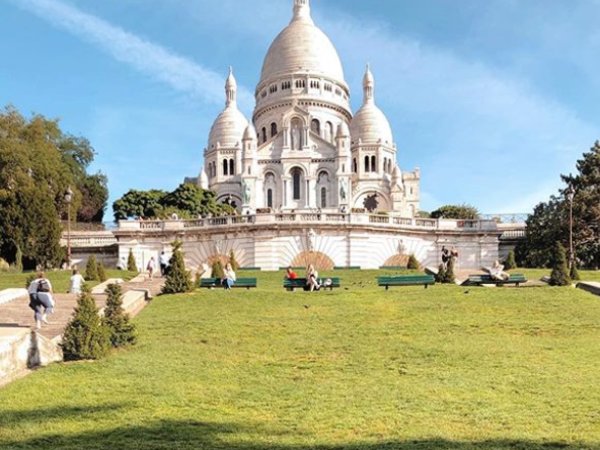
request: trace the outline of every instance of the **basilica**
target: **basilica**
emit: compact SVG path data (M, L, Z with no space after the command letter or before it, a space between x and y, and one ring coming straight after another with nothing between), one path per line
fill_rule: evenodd
M311 17L309 0L294 0L292 21L273 41L264 60L261 76L255 92L256 105L250 122L239 109L236 101L237 85L231 70L225 86L225 108L218 116L211 129L198 182L201 187L215 191L219 200L233 204L244 214L314 210L344 212L394 213L403 217L414 217L419 210L420 171L402 172L397 161L397 148L388 119L376 104L375 78L368 65L363 80L363 105L353 114L350 104L350 88L345 81L343 67L337 52L329 38L316 26Z

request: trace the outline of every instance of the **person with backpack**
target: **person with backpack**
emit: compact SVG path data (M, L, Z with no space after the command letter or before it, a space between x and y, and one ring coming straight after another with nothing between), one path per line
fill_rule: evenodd
M42 326L42 323L48 324L47 316L53 313L55 303L52 294L52 285L43 272L38 272L35 279L29 284L28 291L30 299L29 307L34 311L35 328L39 330Z

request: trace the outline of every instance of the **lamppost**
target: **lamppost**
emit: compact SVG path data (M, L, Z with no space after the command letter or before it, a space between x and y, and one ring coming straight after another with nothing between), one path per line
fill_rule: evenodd
M71 226L70 207L73 197L73 192L69 186L65 194L64 198L67 205L67 268L71 268L71 240L70 242Z
M565 193L567 199L569 203L569 269L571 270L573 269L574 261L573 232L573 203L574 199L575 191L572 185L569 185Z

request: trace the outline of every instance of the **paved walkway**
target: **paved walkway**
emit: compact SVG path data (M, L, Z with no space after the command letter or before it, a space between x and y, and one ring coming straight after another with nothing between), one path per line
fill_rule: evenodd
M54 297L56 302L55 313L48 318L50 324L42 327L40 334L49 339L53 339L63 334L63 331L71 317L77 302L77 296L73 294L55 294ZM35 324L33 311L28 306L29 302L29 298L21 298L5 304L0 305L0 327L33 327ZM123 292L135 289L145 289L149 291L151 297L157 295L160 291L164 282L164 278L155 278L151 280L138 278L136 278L141 281L132 281L122 284ZM106 299L106 295L94 295L97 306L102 309L105 305Z

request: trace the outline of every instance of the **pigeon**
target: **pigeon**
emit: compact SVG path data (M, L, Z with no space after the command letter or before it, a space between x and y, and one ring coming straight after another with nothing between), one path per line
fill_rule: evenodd
M305 309L309 309L310 307L310 305L303 305Z

